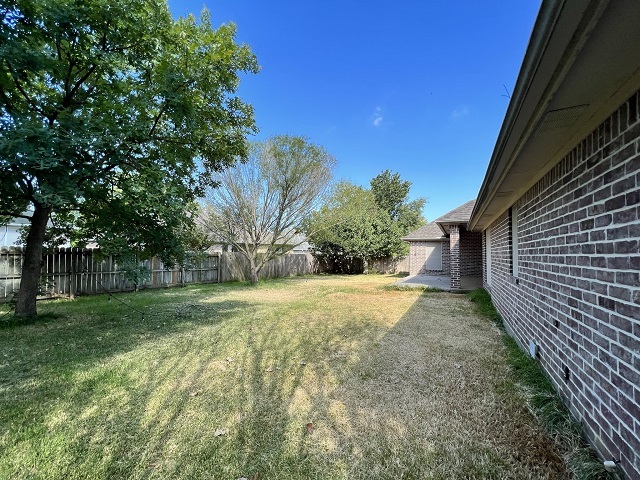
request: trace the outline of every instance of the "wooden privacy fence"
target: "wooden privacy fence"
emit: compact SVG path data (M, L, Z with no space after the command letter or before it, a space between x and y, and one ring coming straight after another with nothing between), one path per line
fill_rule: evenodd
M369 265L369 269L374 270L380 273L388 274L403 273L409 273L409 256L405 257L399 257L393 258L389 257L385 258L378 258L371 261Z
M317 273L321 273L321 269L317 261L311 254L305 253L298 254L286 254L270 261L260 270L259 279L272 278L277 278L295 275L303 275ZM220 259L221 282L236 281L245 281L250 279L249 262L241 253L233 252L222 252Z
M137 286L128 278L124 266L117 263L113 257L100 255L98 249L58 248L52 253L43 256L43 266L41 276L41 298L129 291L136 289L169 287L189 284L245 281L250 278L248 261L241 253L229 252L196 255L193 259L192 264L188 267L177 265L173 269L166 268L158 257L140 262L140 266L147 271L148 275L141 277ZM287 254L270 261L264 266L259 275L261 279L321 273L327 270L327 265L320 263L309 253ZM9 301L19 289L23 257L23 249L19 247L0 247L0 303ZM408 257L398 259L376 259L369 263L370 268L381 273L396 273L408 270Z
M130 291L136 288L158 288L192 284L249 280L249 262L239 253L230 252L196 255L189 267L176 266L171 269L166 268L158 257L140 262L140 266L147 270L148 275L141 278L137 286L128 278L123 266L118 264L112 256L100 256L98 249L58 248L52 253L43 256L43 266L41 276L41 298L105 293L107 292ZM8 302L19 289L23 255L21 247L0 247L0 302ZM320 268L311 254L288 254L268 262L260 273L260 278L269 278L318 273Z
M139 288L153 288L174 286L195 283L204 283L219 282L219 258L218 254L198 256L194 260L193 265L187 268L178 265L171 269L166 268L158 257L142 261L138 264L148 273L140 278L138 285L129 279L123 266L118 264L112 256L100 256L98 249L58 248L52 253L44 255L41 276L40 297L70 296L132 290ZM0 303L10 300L19 288L23 257L23 250L18 247L0 248Z

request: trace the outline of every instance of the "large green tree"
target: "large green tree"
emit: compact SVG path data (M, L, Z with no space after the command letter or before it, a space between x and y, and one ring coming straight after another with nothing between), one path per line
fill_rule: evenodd
M278 135L254 144L248 161L213 175L217 187L210 189L206 199L204 215L200 215L205 231L209 232L212 243L231 245L249 261L250 279L252 283L258 282L260 272L267 262L299 245L304 238L300 238L303 223L322 203L330 187L335 160L323 147L313 144L304 137L285 135Z
M326 260L335 271L344 272L351 272L357 269L356 263L363 260L365 272L370 259L395 256L402 248L399 232L387 212L378 206L371 191L343 180L337 185L329 201L306 222L307 235L316 255Z
M248 47L235 44L235 27L231 24L213 29L207 11L197 20L192 16L173 21L165 0L18 0L0 3L0 203L0 215L29 218L20 291L16 297L16 316L36 315L36 297L47 225L51 218L67 225L80 224L94 229L102 244L115 246L119 235L132 237L140 250L147 254L164 253L170 258L176 249L166 246L183 226L184 206L202 192L212 174L247 156L246 135L255 131L252 108L236 97L240 72L258 72L257 60Z
M375 258L403 256L408 252L408 245L400 239L405 235L426 222L421 212L426 200L420 198L409 202L409 193L411 182L402 180L399 174L386 170L372 179L370 191L348 182L340 182L327 203L309 219L306 225L307 234L317 256L325 259L337 271L351 272L358 269L358 264L361 260L365 271L370 260Z
M403 180L400 175L389 170L385 170L370 181L371 189L377 205L383 210L387 212L397 227L401 236L404 236L422 225L426 222L422 214L422 211L426 202L425 198L419 198L409 202L409 193L412 182Z

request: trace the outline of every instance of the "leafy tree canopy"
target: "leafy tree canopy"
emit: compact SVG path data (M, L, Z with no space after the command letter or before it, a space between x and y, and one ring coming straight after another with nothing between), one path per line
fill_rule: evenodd
M239 86L239 72L258 72L258 62L248 47L235 44L235 26L231 24L212 29L209 13L204 11L198 22L193 16L173 21L165 0L17 0L0 5L0 191L0 216L27 217L31 223L27 238L21 286L16 305L16 315L33 315L42 247L49 218L57 219L58 226L79 227L115 250L135 248L147 255L162 253L170 260L179 252L170 244L183 226L184 207L203 192L213 173L247 156L246 135L255 132L252 108L233 94ZM196 175L196 161L202 166Z
M389 170L385 170L371 180L370 184L376 203L380 208L388 213L391 218L396 224L402 236L407 234L424 224L426 219L421 215L426 201L423 197L412 201L408 201L411 182L407 181L403 181L398 173L394 173Z
M425 200L407 201L411 182L403 181L398 174L394 174L387 170L370 181L372 189L368 190L348 182L339 182L327 203L306 222L307 234L317 256L324 258L338 271L354 271L354 260L364 260L365 269L368 261L375 258L400 256L406 254L408 249L401 237L423 224L424 220L421 213Z
M325 259L338 271L352 272L354 260L393 256L402 248L400 236L395 225L387 213L378 207L371 191L345 181L338 183L329 202L311 216L306 225L307 235L316 255Z

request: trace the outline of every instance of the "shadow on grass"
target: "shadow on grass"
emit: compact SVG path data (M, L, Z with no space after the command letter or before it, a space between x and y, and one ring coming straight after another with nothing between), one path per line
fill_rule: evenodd
M140 296L128 305L111 301L105 296L84 297L74 302L50 303L39 316L27 321L16 320L0 330L3 341L9 344L9 352L17 353L18 347L22 350L28 350L32 361L37 364L35 370L49 366L65 367L75 364L88 366L105 358L127 351L149 340L154 340L190 329L197 325L210 325L230 319L237 310L248 306L244 301L227 301L209 306L190 299L176 304L174 298L155 304L153 297L146 293L130 294ZM12 358L5 348L5 358Z
M426 285L416 285L412 286L408 285L400 285L390 284L392 285L387 285L383 287L385 290L394 291L417 291L427 293L439 293L444 292L444 290Z
M36 324L39 323L45 323L55 321L61 318L62 314L49 313L31 317L15 317L12 312L9 311L0 316L0 329L13 328Z
M0 423L8 433L0 443L0 472L19 477L78 478L251 478L258 479L361 478L514 478L531 466L535 478L537 465L554 464L548 450L526 451L526 441L538 439L528 426L508 423L526 421L526 415L512 405L515 398L499 368L501 360L492 351L497 341L490 327L471 314L467 299L446 294L421 294L399 319L387 325L375 320L375 309L357 314L349 304L352 286L322 297L321 310L303 308L316 302L299 296L292 301L297 307L270 305L271 296L296 286L300 280L253 287L242 286L206 288L137 296L135 305L146 312L144 321L124 305L115 307L89 301L66 304L62 320L0 331L1 341L12 349L1 367ZM255 295L255 301L217 300L215 293L235 290ZM397 301L402 292L382 291L389 302ZM19 356L39 348L27 363Z
M468 294L477 311L493 322L502 333L502 340L506 348L508 361L518 382L527 392L528 403L548 435L554 439L565 459L568 468L576 478L587 480L611 480L619 478L616 474L607 472L602 462L584 439L580 422L575 419L556 391L552 383L543 370L539 362L524 351L509 333L503 320L495 307L487 290L479 288Z
M440 294L425 294L389 329L363 332L321 321L305 326L302 320L292 337L272 328L249 346L249 352L240 360L239 369L243 372L233 389L240 420L235 424L234 437L217 450L204 445L199 455L203 462L210 455L222 457L219 468L208 471L216 476L234 475L260 478L562 478L564 474L562 463L549 440L535 426L532 418L523 406L501 357L493 352L500 345L491 326L472 315L472 308L466 298ZM348 340L360 334L362 338L353 348ZM237 466L224 471L223 464ZM310 423L314 426L311 432L305 426ZM184 463L179 469L191 468Z
M328 403L335 402L344 407L344 414L327 411L337 454L334 462L341 463L347 478L436 478L440 479L485 478L564 478L563 466L550 440L540 433L523 405L501 355L496 355L499 345L491 325L475 316L466 298L445 293L425 292L379 340L361 347L360 360L350 368L344 382L331 395Z
M144 365L137 371L131 368L136 360L128 361L126 357L137 350L169 349L166 339L205 327L214 328L233 317L236 312L249 306L247 302L232 300L206 305L194 300L200 292L213 293L210 287L203 289L125 294L126 302L109 301L105 295L80 298L73 302L55 302L39 306L42 314L26 324L17 322L0 330L0 424L6 433L0 440L0 477L7 478L37 477L46 471L49 478L81 478L86 475L107 478L111 460L117 477L127 478L127 460L135 450L130 444L131 438L142 433L148 400L156 388L174 377L184 360L167 355L167 363L162 365ZM134 394L128 390L141 374L146 376L142 390ZM173 399L175 415L179 410L177 400ZM202 358L205 362L211 356L203 353Z

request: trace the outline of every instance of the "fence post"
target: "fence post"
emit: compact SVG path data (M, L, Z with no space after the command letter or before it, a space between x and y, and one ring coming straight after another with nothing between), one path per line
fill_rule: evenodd
M70 248L70 267L69 290L69 298L73 300L76 296L76 285L77 281L76 270L76 262L77 256L74 252L75 248Z

